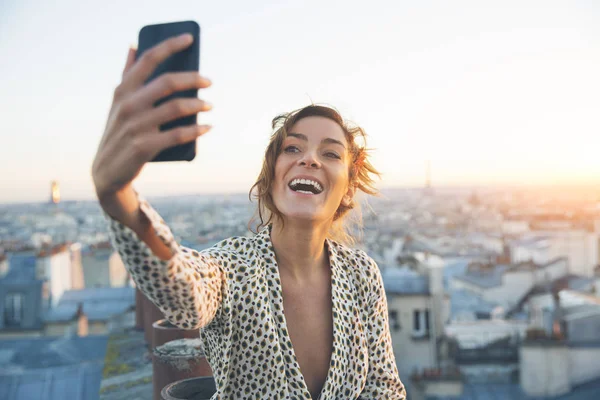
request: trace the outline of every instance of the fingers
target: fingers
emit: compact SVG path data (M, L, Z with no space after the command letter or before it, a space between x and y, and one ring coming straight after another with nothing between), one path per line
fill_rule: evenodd
M131 98L132 103L139 109L144 109L150 107L158 100L166 97L176 92L194 89L200 89L207 88L211 86L210 80L201 76L196 72L178 72L176 73L167 73L154 80L138 90Z
M208 132L212 127L209 125L190 125L174 128L167 131L151 134L144 138L147 142L148 146L155 150L157 154L163 150L173 146L187 143L192 141Z
M128 53L125 67L124 67L122 75L124 77L125 75L133 65L135 63L136 49L132 47L128 48Z
M188 47L193 41L193 36L190 34L184 34L164 41L144 52L131 68L124 78L123 83L126 88L133 89L142 86L155 69L164 61L172 55L181 51Z
M213 108L211 104L197 98L182 98L180 99L174 99L168 102L162 104L158 107L150 112L144 114L139 121L139 130L144 131L148 129L148 128L153 129L167 122L183 117L196 114L205 111L209 111Z

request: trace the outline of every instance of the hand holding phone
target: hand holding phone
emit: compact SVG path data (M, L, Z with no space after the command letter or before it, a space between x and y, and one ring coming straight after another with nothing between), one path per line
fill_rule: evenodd
M194 124L188 125L179 125L164 131L166 124L184 117L194 116L199 112L211 110L211 106L197 97L174 96L166 102L163 100L177 92L195 92L212 84L209 80L200 76L197 71L185 72L166 72L151 79L157 68L170 58L190 47L194 40L192 35L186 34L167 39L150 48L137 57L135 50L130 49L128 55L121 82L115 90L104 133L99 145L92 167L92 176L98 197L110 196L131 185L132 181L138 176L145 164L167 149L195 142L196 138L207 132L211 126Z

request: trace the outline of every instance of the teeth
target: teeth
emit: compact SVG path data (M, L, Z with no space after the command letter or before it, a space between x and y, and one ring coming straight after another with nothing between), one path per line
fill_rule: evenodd
M321 191L323 190L321 186L318 182L306 179L294 179L290 184L291 186L299 184L311 185L315 187L317 190Z
M309 191L299 190L295 191L298 193L301 193L313 195L315 194Z

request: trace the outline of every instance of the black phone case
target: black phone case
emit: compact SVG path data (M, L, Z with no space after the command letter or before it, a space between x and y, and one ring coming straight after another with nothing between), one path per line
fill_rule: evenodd
M136 59L140 57L143 53L157 44L171 37L178 36L185 33L193 34L194 40L189 47L182 51L173 55L159 65L146 82L147 83L167 72L199 71L200 39L200 26L194 21L176 22L144 26L139 32L138 47ZM164 150L157 155L151 162L172 161L192 161L196 155L196 140L182 145L178 145ZM197 115L195 114L168 122L160 126L160 131L165 131L180 126L192 125L197 123ZM174 98L194 98L198 96L197 89L174 93L157 101L154 105L155 107Z

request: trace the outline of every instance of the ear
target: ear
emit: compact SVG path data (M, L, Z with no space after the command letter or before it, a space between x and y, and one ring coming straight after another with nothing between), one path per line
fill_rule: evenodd
M356 192L356 186L354 185L350 185L346 193L342 199L342 200L341 204L345 207L350 207L351 204L353 200L354 196Z

